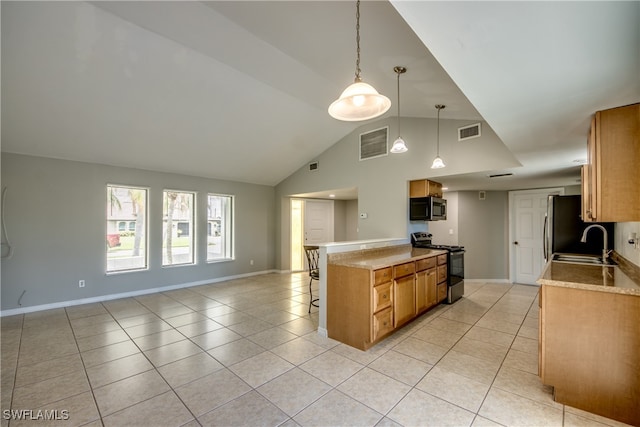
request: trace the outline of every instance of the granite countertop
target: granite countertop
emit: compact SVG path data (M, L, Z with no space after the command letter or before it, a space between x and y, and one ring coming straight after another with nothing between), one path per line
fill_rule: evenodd
M373 270L412 261L444 254L448 252L444 250L439 250L418 248L414 248L410 245L398 245L398 246L374 249L368 249L328 255L327 263L329 264Z
M539 285L547 285L622 294L635 295L640 296L640 281L633 270L628 269L624 262L614 266L591 265L549 261L538 281Z

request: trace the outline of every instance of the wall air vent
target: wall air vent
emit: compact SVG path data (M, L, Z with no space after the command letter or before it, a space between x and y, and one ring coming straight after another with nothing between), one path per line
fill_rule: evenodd
M359 160L365 160L387 155L388 151L388 126L383 128L360 134L359 155Z
M318 170L319 166L319 164L316 160L316 162L309 163L309 171L313 171Z
M504 177L511 176L514 174L512 173L502 173L500 174L496 174L488 175L489 178L493 178Z
M474 124L458 128L458 141L463 141L479 137L481 136L481 123Z

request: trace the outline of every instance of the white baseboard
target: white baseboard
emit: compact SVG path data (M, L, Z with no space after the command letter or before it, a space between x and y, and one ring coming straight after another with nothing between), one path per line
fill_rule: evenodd
M324 328L318 327L317 331L319 335L323 337L328 338L328 330Z
M512 284L512 282L508 279L469 279L465 278L464 281L466 283L495 283L508 284Z
M191 287L217 283L239 278L243 278L272 273L279 273L282 271L276 270L267 270L265 271L255 272L231 276L210 279L167 286L114 294L93 297L32 306L5 310L0 311L0 317L22 314L40 311L93 303L143 295Z

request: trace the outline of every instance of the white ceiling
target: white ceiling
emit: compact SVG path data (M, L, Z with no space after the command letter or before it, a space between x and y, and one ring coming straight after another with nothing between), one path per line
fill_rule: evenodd
M330 118L326 108L353 79L355 64L355 1L89 2L2 2L2 151L4 151L271 185L275 185L363 123L345 123ZM402 64L409 69L402 79L402 114L411 117L435 117L435 103L447 104L447 119L485 120L523 166L510 170L515 176L488 181L486 175L507 169L438 179L451 189L510 189L572 184L579 178L578 162L586 157L585 144L590 115L597 110L640 101L640 2L449 2L445 1L364 1L361 6L362 78L395 101L396 77L392 67ZM395 105L386 115L394 116Z

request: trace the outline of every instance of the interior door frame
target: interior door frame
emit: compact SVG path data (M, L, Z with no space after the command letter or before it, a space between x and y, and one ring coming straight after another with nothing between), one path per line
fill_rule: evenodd
M527 190L523 190L509 191L508 197L509 209L508 246L509 244L509 277L510 283L516 283L516 261L515 246L513 243L515 237L516 231L515 198L516 195L530 194L540 194L547 193L548 195L555 194L564 195L565 191L565 187L553 187L551 188L543 188ZM540 235L540 240L542 240L544 236Z

